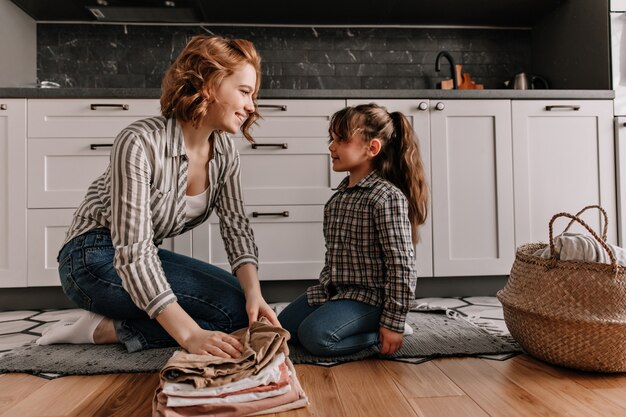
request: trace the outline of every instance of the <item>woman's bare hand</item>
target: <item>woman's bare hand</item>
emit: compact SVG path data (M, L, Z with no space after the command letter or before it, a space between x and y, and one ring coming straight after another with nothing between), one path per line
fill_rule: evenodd
M272 325L282 327L273 309L269 306L260 293L251 296L249 296L246 301L246 309L250 323L258 320L262 317L266 317Z
M185 342L183 347L190 353L197 354L211 355L224 358L238 358L243 350L243 347L239 340L233 336L222 332L205 330L200 328L192 334Z

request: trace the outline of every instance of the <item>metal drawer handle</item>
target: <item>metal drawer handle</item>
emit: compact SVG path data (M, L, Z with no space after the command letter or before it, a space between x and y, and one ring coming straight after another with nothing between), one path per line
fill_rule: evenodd
M255 143L251 145L252 149L256 149L260 147L279 147L283 149L288 149L288 144L286 143Z
M97 150L100 148L109 148L113 146L113 144L90 144L90 149L93 150Z
M276 216L289 217L289 211L275 212L259 212L255 211L253 212L252 213L252 217L269 216Z
M549 105L544 107L546 111L559 110L571 110L576 111L580 110L581 105Z
M259 104L258 103L257 108L261 108L276 109L283 111L287 111L287 105L283 105L267 104Z
M7 110L8 107L7 104L0 104L0 110Z
M90 106L91 110L97 110L100 108L117 108L123 110L129 110L129 105L127 104L91 104Z

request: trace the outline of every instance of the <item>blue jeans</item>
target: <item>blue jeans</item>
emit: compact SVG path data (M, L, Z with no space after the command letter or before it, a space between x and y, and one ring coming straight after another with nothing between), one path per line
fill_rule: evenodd
M286 307L280 314L278 318L284 328L290 332L292 336L291 340L299 343L314 355L323 356L334 356L352 354L371 346L379 343L379 321L382 309L358 301L348 300L333 300L320 305L309 306L305 292Z
M90 231L71 240L61 249L58 259L61 284L66 295L79 307L105 316L112 319L119 340L124 343L129 352L153 348L177 346L176 342L160 325L156 320L150 319L146 312L136 306L125 289L113 264L114 250L108 229L101 228ZM248 320L245 308L245 297L237 279L230 273L210 264L159 248L158 253L166 278L181 306L203 329L220 331L228 333L248 325Z

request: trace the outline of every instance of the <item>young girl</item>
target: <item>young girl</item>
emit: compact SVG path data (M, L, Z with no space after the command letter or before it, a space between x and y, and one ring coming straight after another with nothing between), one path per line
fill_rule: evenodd
M414 246L418 240L417 227L426 220L428 193L420 152L410 124L401 112L388 113L385 108L372 103L345 108L332 116L329 129L330 143L329 148L334 171L350 173L339 185L336 192L324 206L324 233L326 241L325 265L320 274L319 284L311 287L281 312L279 320L292 336L292 340L299 342L313 354L323 356L343 355L353 353L378 343L382 354L392 354L401 348L406 316L415 292L416 278Z

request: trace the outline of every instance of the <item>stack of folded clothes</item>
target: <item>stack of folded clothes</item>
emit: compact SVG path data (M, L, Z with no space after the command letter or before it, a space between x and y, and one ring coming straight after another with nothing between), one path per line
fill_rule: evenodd
M267 320L263 319L231 334L239 338L244 348L240 358L221 358L209 355L196 355L181 351L176 351L161 371L160 384L156 391L153 401L153 416L158 417L225 416L232 417L275 413L302 407L308 405L308 400L298 380L294 367L288 357L287 341L290 334L284 329L270 325Z

